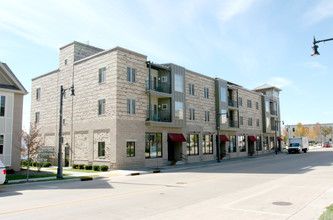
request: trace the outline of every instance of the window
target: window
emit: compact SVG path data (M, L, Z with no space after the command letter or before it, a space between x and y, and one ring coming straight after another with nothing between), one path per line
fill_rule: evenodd
M131 82L135 82L136 69L128 67L127 68L127 81Z
M205 111L205 121L209 121L209 111Z
M248 118L248 126L252 126L252 118Z
M5 116L5 105L6 97L5 96L1 96L0 99L1 97L0 102L0 116Z
M161 158L162 156L162 134L160 133L146 133L146 139L145 158Z
M168 77L167 76L163 76L162 78L162 82L167 82L168 81Z
M245 137L243 134L242 136L238 136L238 142L239 152L246 152Z
M207 98L208 100L209 96L209 89L208 88L204 88L204 98Z
M35 112L35 122L36 124L39 123L40 119L40 112Z
M105 99L101 99L103 100L99 100L98 103L98 115L104 115L105 113Z
M274 150L274 137L270 137L270 149L273 150Z
M202 146L203 150L203 154L213 154L213 135L205 134L203 136Z
M292 128L292 131L295 132L295 128Z
M0 154L3 154L4 142L4 135L0 135Z
M128 141L126 145L127 158L128 157L135 157L135 142L131 141Z
M98 142L98 157L104 157L105 155L105 142Z
M177 74L174 75L175 79L174 78L175 86L175 91L180 92L182 92L183 94L184 90L184 79L183 75Z
M266 129L269 129L270 127L270 117L266 117Z
M100 68L99 71L99 83L101 83L105 82L105 78L106 78L105 74L106 70L106 67L102 68Z
M256 102L256 109L259 109L259 104L260 103Z
M251 100L247 100L247 106L248 108L252 108L252 101Z
M189 95L194 95L194 84L189 83Z
M264 150L268 150L268 137L264 137L263 142Z
M37 88L36 91L36 100L40 100L41 90L41 88Z
M228 137L229 141L229 149L228 147L229 153L237 152L236 151L236 136L230 136Z
M226 88L221 87L220 90L221 95L220 93L221 97L221 99L220 97L221 102L227 102Z
M133 114L134 116L135 112L135 100L133 99L127 99L127 113L129 114Z
M270 106L269 101L266 101L265 104L266 112L268 112L269 114L270 110Z
M239 106L242 106L242 98L240 96L238 102L239 102Z
M257 151L261 151L262 149L261 140L261 136L257 136L256 138L257 140L256 145L256 149Z
M63 125L66 125L67 121L66 123L66 119L63 119Z
M183 102L177 102L176 100L175 105L175 119L182 120L184 119L183 112Z
M256 121L256 125L258 128L260 124L260 120L258 118Z
M198 138L198 134L188 134L187 137L187 155L198 155L199 153Z
M241 116L239 117L240 123L240 125L243 125L243 117Z
M189 111L190 115L189 120L195 120L195 109L190 108Z
M226 124L228 122L228 118L227 111L222 109L221 112L221 117L220 115L221 119L221 124Z
M168 105L166 104L162 104L162 110L167 110L168 109Z
M68 60L66 59L65 58L64 64L67 65L68 64Z

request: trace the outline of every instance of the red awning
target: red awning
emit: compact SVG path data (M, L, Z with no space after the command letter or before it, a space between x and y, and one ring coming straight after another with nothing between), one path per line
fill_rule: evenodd
M282 141L284 140L280 137L278 137L276 138L280 141Z
M255 136L248 136L248 139L253 142L256 142L257 140Z
M170 133L168 135L172 142L186 142L186 140L184 136L182 135L184 134Z
M219 135L220 137L220 141L225 142L229 141L229 140L226 135Z

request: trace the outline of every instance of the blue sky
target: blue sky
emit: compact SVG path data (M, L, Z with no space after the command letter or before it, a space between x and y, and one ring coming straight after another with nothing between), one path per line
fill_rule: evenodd
M110 49L116 46L120 46L147 55L149 60L158 63L175 63L193 71L213 77L218 77L251 89L265 83L280 87L281 118L286 124L307 123L328 123L333 121L333 100L332 96L333 68L333 41L318 44L321 56L311 57L313 35L319 40L333 37L333 0L219 0L215 1L203 0L191 0L187 1L165 0L119 1L103 0L40 0L18 1L0 0L0 61L7 63L28 91L31 92L31 79L58 68L58 48L75 40L105 49ZM24 98L24 127L29 123L30 93Z

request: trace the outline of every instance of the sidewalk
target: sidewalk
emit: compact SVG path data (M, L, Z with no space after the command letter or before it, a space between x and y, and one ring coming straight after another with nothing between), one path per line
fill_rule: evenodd
M282 156L286 154L285 152L280 152L276 155L273 151L273 153L269 153L265 154L251 156L226 159L221 160L218 164L216 160L207 161L192 163L188 163L173 165L167 165L156 167L142 167L127 169L116 170L112 170L105 172L80 172L70 171L71 168L65 167L63 169L63 174L66 174L63 180L76 180L72 178L78 178L86 176L93 176L98 175L92 178L101 177L110 177L125 176L129 176L149 174L163 172L173 172L182 170L199 168L207 166L214 166L225 163L237 162L256 159L263 158L278 156ZM54 177L46 177L29 179L29 182L36 182L46 180L51 180L56 179L55 175ZM25 179L21 179L17 180L11 180L7 183L25 183L28 181ZM49 168L42 168L42 171L46 171L50 172L57 173L57 170L53 170L58 167L52 167L53 169ZM30 168L30 170L38 170L35 168Z

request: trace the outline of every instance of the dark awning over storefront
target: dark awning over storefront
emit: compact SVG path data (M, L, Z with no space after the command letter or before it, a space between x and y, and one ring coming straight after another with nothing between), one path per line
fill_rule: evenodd
M278 137L276 138L280 141L282 141L284 140L280 137Z
M186 140L183 134L179 133L181 134L175 133L169 133L168 135L172 142L186 142Z
M226 135L219 135L220 137L220 141L225 142L229 141L229 140Z
M253 142L256 142L257 141L256 137L252 136L248 136L248 139Z

